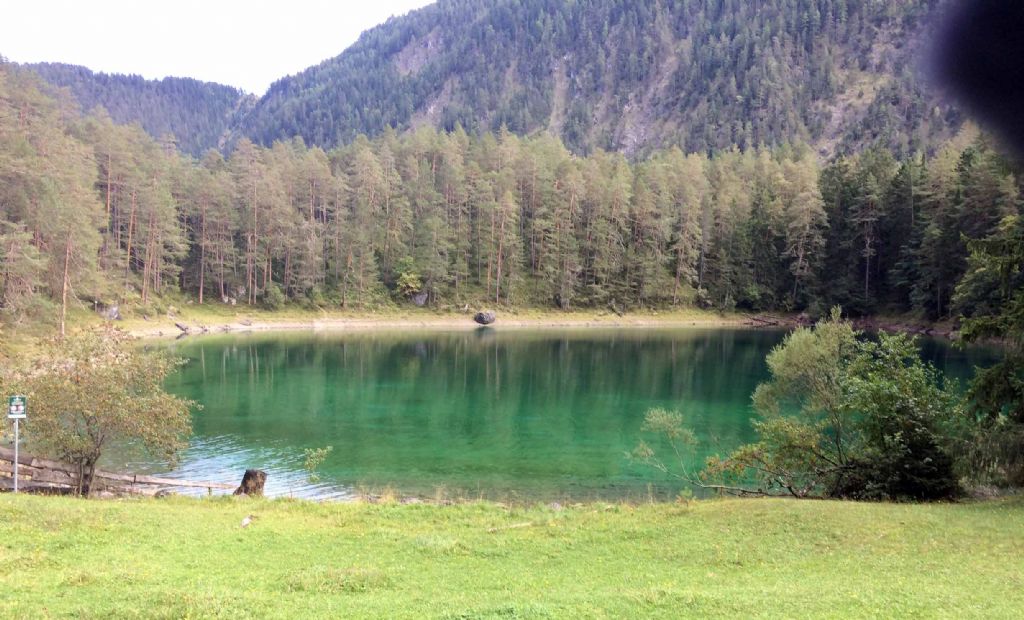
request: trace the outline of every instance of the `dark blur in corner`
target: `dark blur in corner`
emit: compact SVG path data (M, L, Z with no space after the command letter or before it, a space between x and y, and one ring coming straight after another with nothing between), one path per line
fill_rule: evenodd
M1024 155L1024 0L964 0L955 6L940 31L934 54L935 66L940 81L984 124L996 132L1021 155Z

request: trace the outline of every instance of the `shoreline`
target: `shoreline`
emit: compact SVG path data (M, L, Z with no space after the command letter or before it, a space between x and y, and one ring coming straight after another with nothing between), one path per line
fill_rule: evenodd
M221 334L284 332L288 331L339 332L393 331L407 329L434 331L469 331L482 327L474 322L471 314L425 315L415 314L386 316L340 314L306 318L261 316L254 312L252 317L170 317L144 322L133 320L122 328L133 336L143 339L154 339ZM498 320L489 328L500 329L633 328L742 327L760 327L750 323L748 317L740 315L718 315L711 313L656 313L619 316L581 313L531 315L498 315Z
M260 333L307 331L316 333L412 330L433 331L469 331L482 327L473 321L473 312L468 310L435 311L422 309L346 310L315 311L288 307L275 311L254 307L240 307L211 304L200 306L188 302L180 307L170 306L165 313L154 316L128 316L115 320L114 324L134 337L146 340L217 334ZM604 310L584 309L565 312L533 309L497 311L497 321L489 327L497 330L687 328L791 329L814 324L807 316L781 313L723 313L693 308L678 308L663 310L646 310L620 314ZM869 332L882 331L956 340L959 326L953 321L931 322L904 316L881 315L849 319L856 329ZM73 325L85 327L104 320L95 312L81 313Z
M316 318L274 317L244 318L237 317L227 320L202 320L173 317L147 321L134 320L120 326L134 337L145 340L170 339L208 335L305 331L319 333L414 330L423 331L470 331L484 327L475 323L470 315L457 314L441 315L406 315L384 316L338 314ZM602 316L583 313L570 313L565 315L500 316L494 324L486 327L498 330L599 329L672 329L697 328L791 329L812 324L797 317L771 316L767 321L763 316L735 315L655 313L619 316ZM926 324L896 319L861 318L851 320L855 329L870 332L880 331L955 340L958 334L956 328L941 324Z

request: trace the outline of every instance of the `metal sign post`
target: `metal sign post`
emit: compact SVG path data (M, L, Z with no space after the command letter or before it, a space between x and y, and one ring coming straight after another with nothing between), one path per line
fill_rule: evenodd
M23 396L9 396L9 401L8 418L14 421L15 434L13 471L14 483L13 487L14 493L18 493L19 461L19 453L20 431L19 424L20 420L26 418L27 406L27 399Z

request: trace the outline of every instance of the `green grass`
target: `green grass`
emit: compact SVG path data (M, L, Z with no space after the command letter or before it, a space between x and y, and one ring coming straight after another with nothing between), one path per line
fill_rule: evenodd
M1018 498L954 505L906 505L770 500L729 500L638 506L591 504L556 510L545 506L510 508L481 502L451 506L350 503L332 504L223 498L103 501L4 495L0 501L0 617L219 617L514 618L731 617L1022 617L1024 607L1024 500ZM239 523L249 513L257 516L244 530Z

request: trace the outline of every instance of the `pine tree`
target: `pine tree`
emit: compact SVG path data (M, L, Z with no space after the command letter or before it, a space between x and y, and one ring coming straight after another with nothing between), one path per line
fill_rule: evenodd
M802 285L806 288L815 271L815 263L819 258L819 254L825 243L823 232L828 223L818 182L819 172L813 160L808 157L798 162L788 161L783 166L782 197L784 208L786 248L785 253L791 259L790 268L793 278L792 303L797 304Z

